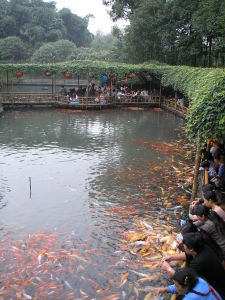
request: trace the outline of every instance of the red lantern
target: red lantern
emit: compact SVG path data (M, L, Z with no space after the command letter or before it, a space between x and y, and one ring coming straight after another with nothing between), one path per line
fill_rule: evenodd
M16 74L17 78L21 78L23 76L23 72L21 71L17 71Z
M51 77L52 75L53 74L49 71L46 71L45 74L46 77Z
M72 74L68 72L66 72L65 71L64 76L66 79L71 79L72 78Z

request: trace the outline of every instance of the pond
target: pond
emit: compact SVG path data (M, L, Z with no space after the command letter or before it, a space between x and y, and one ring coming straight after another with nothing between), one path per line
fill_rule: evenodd
M155 286L166 283L167 276L161 273L159 263L154 263L154 258L141 256L131 242L139 239L130 239L127 235L135 233L141 224L152 229L158 234L157 238L173 232L179 222L183 212L181 204L187 201L187 195L182 187L184 176L180 173L180 169L188 171L190 167L190 161L185 158L185 154L188 149L183 140L183 120L167 112L156 110L139 111L107 110L99 112L77 112L70 110L39 109L6 111L0 120L0 252L0 299L86 299L141 299ZM154 257L160 253L155 245L151 253ZM153 276L150 283L143 279Z

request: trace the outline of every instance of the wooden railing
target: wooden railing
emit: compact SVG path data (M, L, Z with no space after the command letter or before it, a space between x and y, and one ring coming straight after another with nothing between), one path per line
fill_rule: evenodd
M11 105L22 104L26 105L39 104L54 104L56 101L55 96L52 94L41 93L37 94L25 93L12 93L14 94L8 93L1 93L0 96L0 103L1 101L3 105Z
M122 96L119 97L115 96L113 97L109 96L105 96L104 100L98 99L95 98L97 97L78 97L78 99L70 100L67 98L69 97L57 95L56 97L57 99L57 103L67 103L71 104L75 103L83 105L87 105L106 104L123 104L121 105L130 104L160 104L160 97L158 96L146 96L148 97L142 96L134 96L136 97Z
M165 108L175 112L185 117L188 113L188 108L182 105L176 103L175 99L167 99L164 97L149 95L151 96L134 96L136 97L128 96L117 96L113 97L109 96L105 96L104 99L99 99L95 97L79 97L76 99L70 100L68 96L63 96L58 94L46 93L0 93L0 102L3 106L6 105L10 106L13 105L57 105L81 107L87 107L85 108L96 106L119 105L119 106L134 105L136 106L141 105L152 105Z
M183 105L179 104L177 104L175 99L169 99L163 98L162 102L162 106L167 107L165 108L170 109L179 113L184 116L186 116L188 113L188 108Z
M115 102L116 100L116 104L127 104L125 103L135 104L139 103L140 104L160 104L160 96L140 96L140 95L132 97L133 96L125 96L121 95L123 96L117 96Z
M104 99L97 99L94 97L78 97L78 99L70 99L66 96L56 95L55 99L57 104L68 105L72 105L70 106L76 105L87 106L91 106L96 105L94 106L100 105L104 105L115 104L115 97L106 96Z

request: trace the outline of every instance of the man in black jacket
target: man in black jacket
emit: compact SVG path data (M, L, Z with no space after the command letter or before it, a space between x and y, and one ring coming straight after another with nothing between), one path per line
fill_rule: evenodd
M176 271L168 264L172 261L181 260L186 261L188 267L194 269L199 276L207 280L220 294L225 299L225 271L222 266L221 262L217 256L212 250L212 249L205 245L200 233L186 233L183 237L184 252L173 256L168 256L163 259L162 269L168 272L172 277Z

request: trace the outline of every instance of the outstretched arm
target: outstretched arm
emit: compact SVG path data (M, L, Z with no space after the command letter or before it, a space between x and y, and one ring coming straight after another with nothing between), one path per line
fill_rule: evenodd
M184 252L170 256L167 256L163 257L162 261L164 262L164 261L168 262L175 261L184 261L186 260L186 256Z

